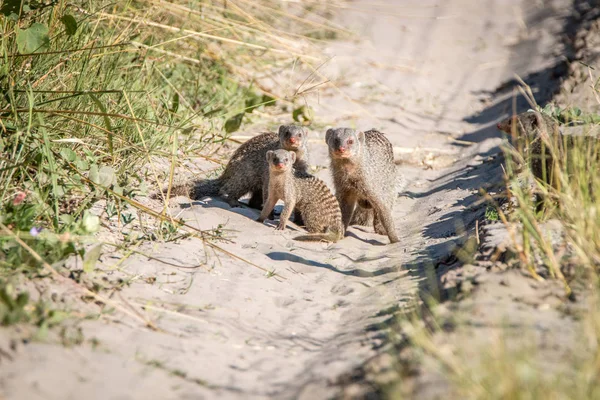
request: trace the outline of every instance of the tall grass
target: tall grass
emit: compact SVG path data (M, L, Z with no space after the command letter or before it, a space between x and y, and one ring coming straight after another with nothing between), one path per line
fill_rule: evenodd
M509 222L518 223L523 241L514 244L519 250L523 264L533 270L534 254L540 254L550 277L560 279L565 285L567 292L571 292L569 280L584 276L595 285L600 266L600 214L598 208L600 197L600 141L593 136L597 115L583 112L577 108L563 109L551 105L541 108L535 103L529 87L523 87L522 92L531 103L531 107L552 118L566 134L558 136L549 129L543 129L536 140L541 141L544 158L548 159L543 172L549 176L535 177L530 167L523 168L516 160L523 160L527 166L531 165L530 155L523 152L522 148L506 147L505 152L509 193L517 202L517 206L508 217ZM559 230L544 230L543 223L551 219L558 221ZM533 186L522 183L532 182ZM559 236L565 237L557 241Z
M165 171L155 164L161 159L171 163L171 181L175 165L186 157L206 155L208 148L225 142L230 134L252 120L253 111L264 115L281 113L297 100L283 86L263 87L262 78L293 68L311 73L322 61L315 44L344 32L327 20L325 6L318 2L288 3L268 0L196 1L131 0L122 2L99 0L54 1L4 0L0 9L0 91L0 223L28 240L51 263L77 251L70 238L91 233L98 227L98 220L86 211L99 199L107 200L107 207L119 214L127 207L144 209L134 198L164 181ZM0 237L4 252L0 252L0 263L7 268L34 262L21 250L17 251L9 234ZM57 235L38 235L40 229ZM131 217L126 215L119 219L126 224Z

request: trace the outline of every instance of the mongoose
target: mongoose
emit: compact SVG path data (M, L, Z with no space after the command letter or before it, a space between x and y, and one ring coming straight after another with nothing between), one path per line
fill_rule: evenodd
M360 132L347 128L328 129L326 136L326 142L328 146L331 160L331 168L336 194L340 204L344 229L347 229L350 223L369 223L372 215L373 223L376 233L388 235L391 244L399 241L392 216L392 211L395 198L396 169L393 158L393 149L391 144L384 134L375 130ZM352 219L356 215L358 220Z
M323 240L335 242L343 238L344 230L342 223L342 215L338 201L323 181L306 173L299 173L291 167L296 161L297 155L293 152L281 149L268 151L266 155L270 176L262 191L269 193L263 209L257 221L262 222L268 217L278 200L282 199L284 203L284 208L280 216L280 221L276 229L284 230L293 209L297 209L303 217L305 229L312 234L295 237L294 240L310 240L314 241Z
M596 136L585 136L565 135L560 131L558 123L550 117L540 112L529 111L511 117L497 124L498 129L512 136L513 143L530 164L533 176L559 190L561 183L558 174L553 173L557 166L570 170L578 158L572 151L576 148L584 154L586 159L594 155L598 155L598 147L600 143ZM518 164L519 170L523 167Z
M234 152L223 172L218 178L198 181L187 184L171 187L171 196L185 195L194 200L207 196L219 195L224 197L229 204L233 207L239 206L238 199L250 192L252 196L248 204L254 208L261 209L263 197L262 193L263 179L268 169L265 156L268 151L282 148L296 153L296 161L293 167L300 172L308 173L308 162L307 135L303 128L295 125L281 125L278 133L268 132L254 137L243 144Z
M497 128L511 136L513 144L521 153L526 161L530 162L532 172L535 177L547 183L557 185L557 177L553 177L552 173L554 165L551 153L547 146L552 143L554 149L562 153L563 151L562 135L557 124L551 117L539 112L526 112L513 116L497 124Z

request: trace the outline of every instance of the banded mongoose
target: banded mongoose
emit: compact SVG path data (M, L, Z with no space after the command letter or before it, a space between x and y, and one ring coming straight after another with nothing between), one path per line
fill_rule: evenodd
M269 167L269 177L262 192L269 192L264 207L257 221L262 222L268 217L278 200L284 200L284 208L280 216L280 221L276 229L284 230L293 209L297 209L302 216L306 230L312 234L298 236L293 239L302 240L317 241L322 240L336 242L344 237L341 211L338 201L324 182L309 174L296 172L292 167L297 158L295 153L281 149L267 152L266 157Z
M547 183L557 185L557 177L553 177L553 173L554 161L548 147L550 144L556 150L562 153L563 149L562 136L557 124L551 117L539 112L526 112L513 116L497 124L497 128L511 136L513 145L520 151L526 162L530 163L532 173L537 178Z
M308 163L307 134L303 128L295 125L281 125L278 133L268 132L254 137L241 145L234 153L227 164L222 174L217 178L197 181L182 185L171 187L171 196L185 195L194 200L207 196L219 195L224 197L230 206L234 207L239 206L238 199L250 192L252 197L249 202L250 207L261 209L263 197L262 193L263 179L268 169L266 159L266 152L273 150L282 149L293 151L296 155L295 169L301 172L308 173Z
M399 242L392 215L393 204L395 200L396 168L394 163L392 146L388 139L382 133L375 130L360 132L347 128L328 129L326 136L326 142L328 146L331 160L331 168L336 194L341 207L344 230L352 223L369 223L372 218L376 234L387 234L391 243ZM352 218L356 215L362 221Z

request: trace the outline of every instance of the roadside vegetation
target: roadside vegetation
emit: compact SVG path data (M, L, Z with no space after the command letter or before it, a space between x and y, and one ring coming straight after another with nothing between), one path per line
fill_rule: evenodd
M530 110L549 116L564 135L556 135L549 126L536 137L523 137L513 125L512 138L507 135L504 148L505 191L495 196L485 195L488 201L485 218L505 225L510 241L510 254L505 255L506 268L519 268L533 281L554 283L560 288L564 317L573 318L577 325L575 343L568 343L558 359L549 364L541 362L545 344L528 320L517 326L502 320L496 321L489 331L484 345L464 341L441 345L438 337L450 331L463 338L472 334L472 328L462 322L460 315L439 312L439 300L427 297L424 305L416 306L416 312L397 318L395 339L401 348L409 347L413 351L408 363L422 363L425 356L435 361L437 372L447 380L451 394L448 398L479 399L600 399L600 290L598 278L600 270L600 164L600 140L595 139L600 115L572 106L563 108L554 104L536 105L531 88L523 85L519 91L530 103ZM543 158L550 160L544 168L542 177L536 176L532 164L537 156L530 152L536 142L541 144ZM384 390L388 398L405 398L410 392L410 385L396 381ZM600 106L596 77L589 68L589 96L594 96ZM400 375L410 377L410 369L399 364ZM567 304L579 304L573 308Z

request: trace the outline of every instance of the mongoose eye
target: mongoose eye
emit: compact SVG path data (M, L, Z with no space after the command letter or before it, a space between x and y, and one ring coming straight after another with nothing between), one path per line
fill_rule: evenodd
M351 145L355 142L354 141L353 139L349 139L347 142L348 145Z

